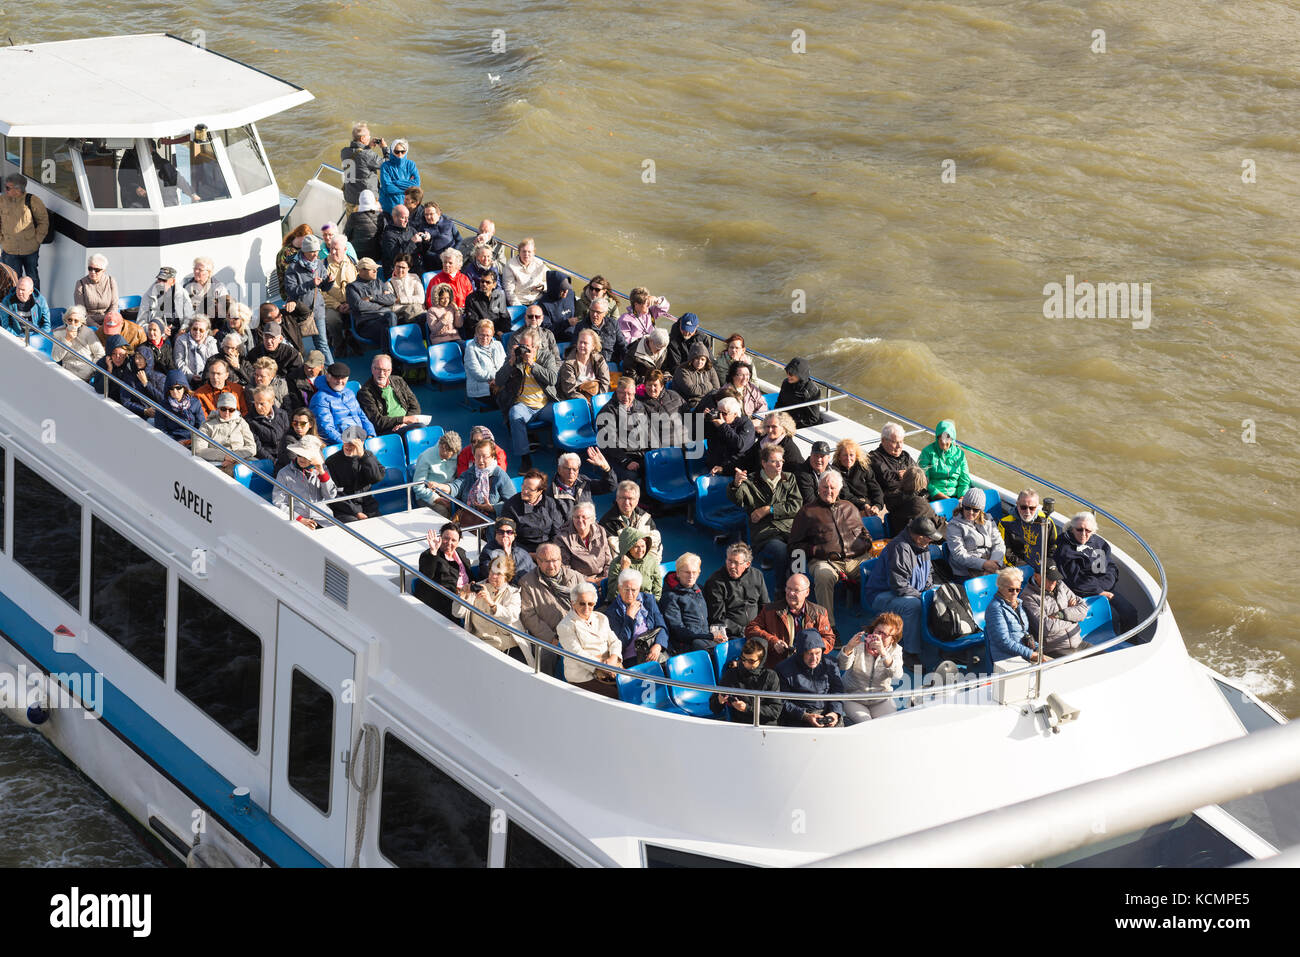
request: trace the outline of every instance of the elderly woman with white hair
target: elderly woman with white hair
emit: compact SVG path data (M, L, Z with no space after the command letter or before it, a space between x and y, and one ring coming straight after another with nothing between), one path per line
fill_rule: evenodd
M583 575L589 582L598 583L605 577L614 556L606 530L596 522L596 508L590 500L573 506L569 519L557 535L554 542L560 549L564 564Z
M637 664L653 661L664 662L668 656L666 650L669 638L667 625L653 593L641 590L643 575L634 568L628 568L619 573L617 581L617 592L606 611L610 626L621 642L624 667L629 668Z
M97 253L89 256L86 275L78 279L74 287L74 303L85 310L85 322L90 325L99 325L102 321L105 313L117 307L119 292L116 280L108 272L108 258Z
M985 631L989 640L994 661L1017 656L1034 663L1051 658L1039 653L1035 636L1030 633L1028 617L1019 599L1023 583L1023 575L1019 568L1012 567L1001 570L997 576L997 592L987 609L985 619Z
M651 372L664 369L667 360L669 333L662 329L655 328L638 340L625 361L624 371L634 376L640 384Z
M536 256L534 238L528 237L520 241L516 254L507 261L503 268L504 286L509 305L529 305L537 301L546 288L546 264Z
M1005 544L995 522L984 513L985 496L982 489L971 488L965 494L953 519L947 523L944 532L949 554L949 563L957 581L962 581L985 574L996 572L1001 568L1005 557Z
M378 198L384 212L389 213L393 207L402 203L408 187L421 185L420 173L416 165L409 157L410 146L406 138L397 138L390 146L388 156L381 165L379 171L379 191Z
M485 582L471 585L468 593L462 596L473 605L475 612L471 612L464 605L455 605L453 610L457 617L467 619L465 626L466 630L498 650L527 663L531 663L531 654L503 624L520 630L521 594L519 588L511 584L515 571L514 561L509 555L501 554L492 560Z
M474 290L473 282L460 270L463 263L462 254L453 247L448 247L440 253L442 268L430 281L428 285L425 304L427 309L434 304L437 287L444 284L450 286L453 292L453 300L457 309L463 309L467 298Z
M606 616L596 611L597 595L595 586L588 582L581 582L571 591L571 607L555 627L560 646L566 651L615 667L622 667L622 643L612 630ZM599 672L586 663L564 658L563 665L565 678L568 682L591 692L609 697L617 697L617 690L609 672Z
M1119 579L1119 568L1111 552L1111 546L1098 534L1096 518L1091 512L1083 511L1076 514L1068 524L1067 531L1058 538L1054 558L1064 581L1075 594L1081 597L1102 596L1110 602L1115 631L1121 633L1136 625L1139 619L1138 611L1131 602L1116 591Z
M567 357L560 366L556 387L558 397L562 400L583 397L589 400L595 396L608 391L610 386L610 373L608 365L602 353L599 336L592 329L584 329L579 332L576 340Z
M903 448L905 431L900 424L890 422L882 426L880 444L868 454L867 459L875 478L883 493L886 511L890 513L889 518L891 536L901 533L907 523L896 518L908 512L909 501L915 493L903 491L903 480L909 469L916 465L915 459Z
M259 343L254 337L251 327L252 309L246 304L236 302L231 305L229 314L226 320L226 328L227 334L235 334L241 338L243 351L246 357Z
M105 354L104 348L95 335L86 326L86 309L80 305L69 307L64 316L63 325L53 331L54 344L52 348L52 360L83 380L88 382L95 370L95 365ZM88 363L73 353L79 353L90 359Z
M183 281L183 289L189 295L196 315L203 315L213 320L224 321L230 313L232 302L226 286L213 277L216 270L214 261L208 257L196 257L192 265L192 274Z

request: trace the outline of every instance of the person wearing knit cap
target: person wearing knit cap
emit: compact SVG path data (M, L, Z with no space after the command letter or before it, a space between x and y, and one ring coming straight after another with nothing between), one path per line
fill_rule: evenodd
M982 489L970 488L962 498L960 506L952 520L948 522L944 533L948 546L949 562L956 580L960 581L986 574L997 572L1002 566L1005 555L1005 544L995 522L984 513L985 493Z
M814 629L802 629L795 637L795 654L779 664L775 669L780 680L780 691L807 694L843 694L844 690L838 669L824 656L825 644L821 635ZM781 725L826 728L844 726L844 714L842 701L804 700L784 700Z
M775 408L781 409L816 400L821 398L820 389L811 379L810 367L806 358L796 357L785 367L786 377L781 386ZM822 416L820 409L814 405L789 410L789 414L794 420L797 428L805 428L821 424Z

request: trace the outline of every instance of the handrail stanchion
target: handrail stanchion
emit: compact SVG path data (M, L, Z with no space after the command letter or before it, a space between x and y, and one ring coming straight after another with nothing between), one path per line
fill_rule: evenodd
M760 719L761 709L761 695L756 695L752 703L753 713L752 725L756 727L759 727L761 723Z

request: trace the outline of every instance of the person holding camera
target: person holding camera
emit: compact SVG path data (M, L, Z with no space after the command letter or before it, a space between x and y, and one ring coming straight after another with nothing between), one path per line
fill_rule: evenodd
M719 678L718 685L740 690L774 694L780 690L780 680L775 670L765 667L766 647L757 639L747 639L742 647L740 657L730 663ZM719 693L712 696L710 700L711 707L715 715L727 707L730 720L737 722L752 723L753 710L755 699L749 696L723 694ZM783 711L783 704L779 699L769 697L758 702L761 725L777 725Z
M526 328L516 337L518 341L513 342L508 361L498 372L495 381L499 405L505 413L511 436L513 453L525 471L533 467L527 433L529 424L540 415L545 422L553 421L553 403L557 401L556 386L558 375L558 363L555 355L548 352L538 352L536 331Z
M513 634L496 622L522 630L520 618L521 606L521 589L511 584L516 571L514 562L509 555L499 554L491 560L485 582L476 582L458 592L462 598L492 619L474 613L461 604L453 608L457 616L464 619L466 630L493 647L526 663L531 663L531 654L525 655Z
M897 614L887 612L878 615L871 623L869 630L855 634L840 652L839 664L843 672L842 678L845 692L886 692L892 690L894 681L902 680L904 670L902 649L899 644L903 629L903 621ZM896 711L895 700L844 702L846 723L854 724L891 715Z
M346 213L356 211L362 192L367 190L377 196L379 192L379 174L384 161L390 153L383 138L372 139L368 126L364 121L354 124L350 145L340 150L340 159L343 172L343 189Z

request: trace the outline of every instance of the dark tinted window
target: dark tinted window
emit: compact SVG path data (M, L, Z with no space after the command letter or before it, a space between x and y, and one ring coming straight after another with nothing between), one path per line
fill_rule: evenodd
M0 448L0 549L3 549L5 538L5 504L6 498L5 487L5 482L7 463L7 452Z
M166 594L166 569L97 516L92 516L91 595L91 621L159 677L164 677L166 630L165 616Z
M398 867L486 867L490 819L490 807L390 733L385 738L380 815L379 850Z
M650 868L745 868L755 866L746 863L721 859L665 847L644 844L646 865Z
M1228 867L1251 859L1249 855L1195 815L1185 815L1179 818L1107 840L1038 862L1035 866L1087 868L1212 868Z
M505 866L511 868L565 868L573 865L512 820L508 827L508 839Z
M57 594L75 608L79 607L80 585L81 507L70 499L22 462L17 461L15 471L14 508L14 559Z
M334 701L329 691L295 668L292 674L287 778L290 786L324 814L329 815L332 736L334 721Z
M178 582L176 689L251 750L256 751L258 744L262 644L257 635L231 617L184 581Z

